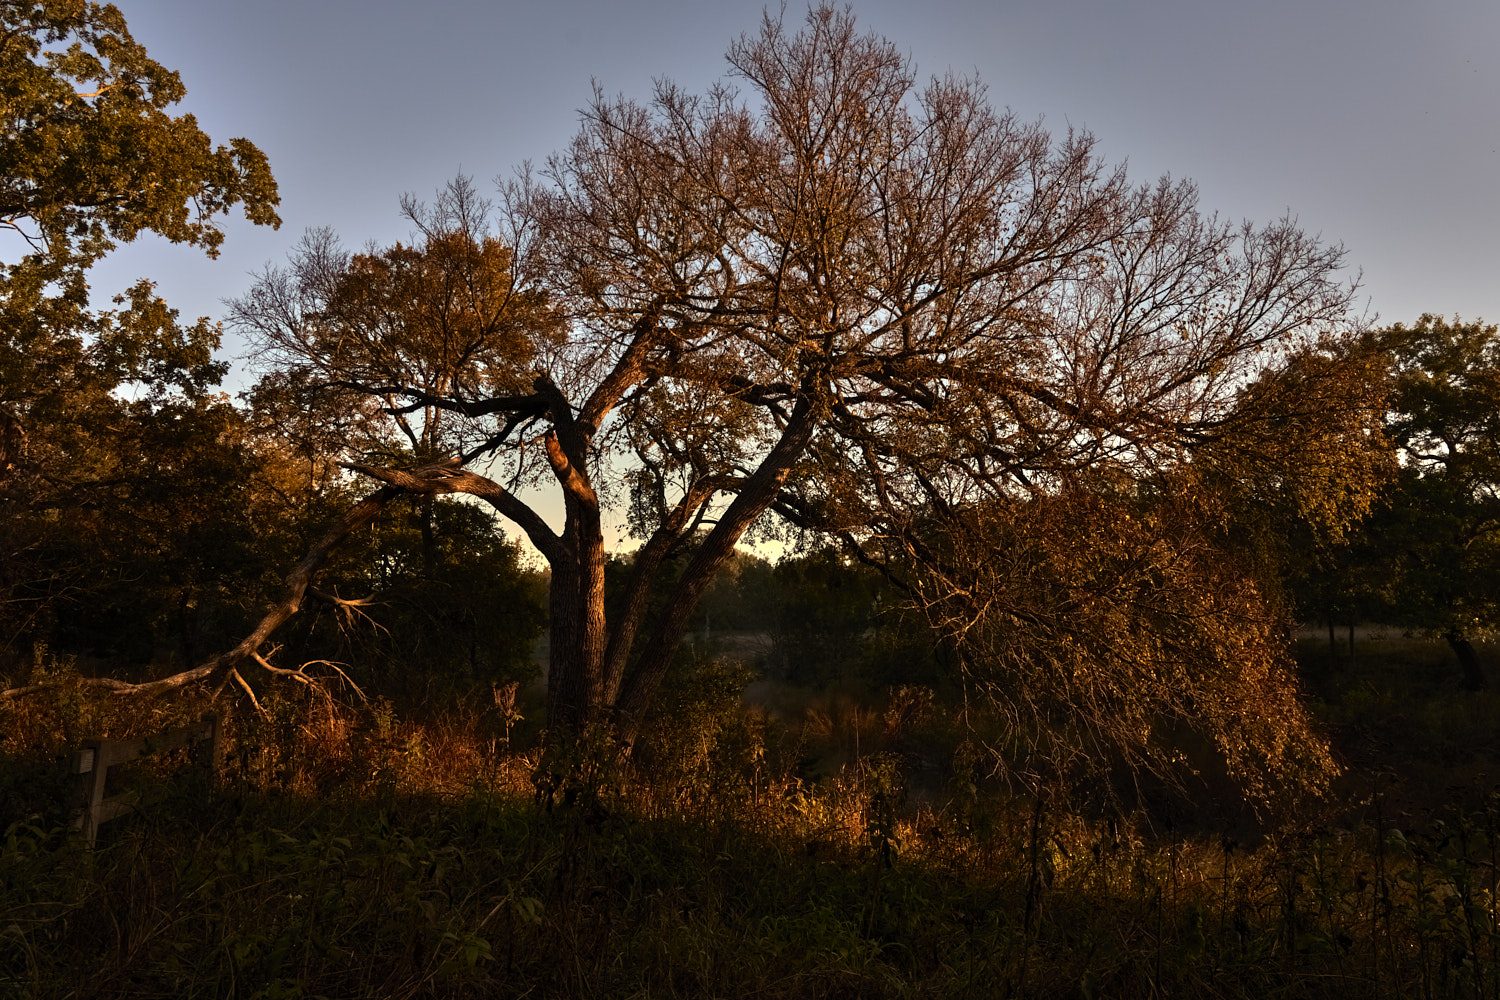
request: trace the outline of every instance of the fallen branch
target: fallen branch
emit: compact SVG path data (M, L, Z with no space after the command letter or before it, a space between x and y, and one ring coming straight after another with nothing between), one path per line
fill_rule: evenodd
M155 681L136 683L127 682L112 678L83 678L73 682L82 688L103 690L118 694L139 695L157 694L180 688L213 676L220 666L219 657L208 663ZM65 682L59 679L18 687L0 690L0 702L15 700L59 686Z
M228 674L245 693L259 715L263 716L267 714L253 690L240 672L235 668L231 668Z
M232 649L190 669L153 681L133 683L105 677L84 679L74 682L57 679L0 691L0 702L15 700L67 683L75 683L84 689L96 689L124 695L152 695L174 690L232 671L245 662L259 659L258 650L276 630L299 610L314 575L340 543L355 531L370 524L389 503L406 492L400 486L388 485L369 495L351 509L315 543L287 576L285 589L280 599L270 605L254 630ZM237 680L243 685L243 678L236 676Z
M320 680L307 672L309 666L324 666L331 670L348 685L361 701L369 702L361 687L351 678L338 662L326 659L316 659L308 661L295 668L283 668L272 663L268 657L256 652L253 656L254 661L272 675L285 677L310 687L322 689ZM270 655L274 655L274 648Z
M365 609L377 603L374 598L343 598L310 585L307 589L307 595L327 603L334 609L337 622L341 631L350 630L362 620L381 632L389 631L369 614Z

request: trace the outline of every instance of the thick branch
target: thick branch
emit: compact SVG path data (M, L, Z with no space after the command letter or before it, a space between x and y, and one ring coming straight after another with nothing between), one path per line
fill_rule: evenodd
M649 603L650 588L660 566L688 528L690 518L694 518L726 483L727 477L711 477L694 484L668 514L661 525L635 555L622 607L615 620L604 658L605 668L606 700L613 700L618 694L624 675L625 668Z
M592 436L629 389L645 376L645 358L654 341L661 303L659 297L632 327L632 341L615 366L590 395L580 411L580 420L585 434Z
M476 400L466 400L451 396L435 395L413 386L395 384L372 386L361 382L340 381L337 386L368 394L400 396L413 400L410 404L386 409L391 415L411 413L429 406L474 418L502 413L523 417L541 416L547 409L546 403L539 394L520 396L499 396Z
M355 463L344 463L344 467L376 479L402 491L426 495L453 494L471 495L484 500L524 531L529 539L549 563L555 564L563 555L561 540L538 514L507 489L489 478L459 466L459 459L449 459L445 461L408 469L399 469Z
M77 686L84 689L96 689L118 694L133 695L159 694L178 689L209 678L215 674L221 665L216 658L206 664L151 682L133 683L107 677L85 678L76 681ZM0 702L18 700L60 686L63 682L59 680L0 690Z
M589 439L585 430L574 416L571 405L556 384L545 375L537 377L533 386L544 401L554 429L546 436L547 454L560 484L570 494L576 491L592 493L592 487L588 480L587 467Z
M753 474L749 476L730 505L696 551L661 616L656 623L639 660L623 684L618 706L622 732L629 738L636 732L665 673L671 653L676 647L691 616L713 576L733 552L735 544L755 520L775 501L797 459L807 450L817 421L814 401L805 395L798 403L780 437Z

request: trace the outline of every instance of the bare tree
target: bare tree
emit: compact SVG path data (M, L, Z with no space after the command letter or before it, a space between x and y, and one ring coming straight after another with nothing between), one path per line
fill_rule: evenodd
M851 14L820 6L795 33L774 16L729 47L730 79L699 96L662 83L648 104L596 95L573 142L540 173L505 185L497 212L459 180L429 208L408 203L415 245L350 254L320 235L234 305L232 321L259 341L277 379L365 428L351 443L350 467L384 484L375 498L460 491L484 499L528 536L551 568L550 720L563 729L609 720L628 738L637 730L700 596L746 532L777 513L803 529L837 533L866 559L905 551L958 511L1016 510L1105 468L1133 477L1172 467L1233 425L1237 395L1257 374L1343 323L1350 290L1336 278L1341 256L1284 221L1257 229L1201 216L1192 185L1166 180L1138 187L1101 161L1088 134L1059 137L992 107L978 81L947 76L922 83L891 42L858 33ZM611 504L623 507L640 542L619 614L605 620L603 519ZM529 498L544 485L562 496L563 527L554 531ZM667 559L686 561L666 602L647 600Z

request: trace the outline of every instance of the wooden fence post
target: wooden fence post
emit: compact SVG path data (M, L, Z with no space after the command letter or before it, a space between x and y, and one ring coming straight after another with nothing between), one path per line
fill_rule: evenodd
M184 746L189 748L207 742L210 784L216 784L221 752L221 725L216 715L209 715L195 725L129 741L88 740L75 756L74 773L82 775L82 803L72 826L81 833L90 850L94 847L101 823L132 813L139 803L137 794L129 792L108 797L106 787L110 769L159 751Z

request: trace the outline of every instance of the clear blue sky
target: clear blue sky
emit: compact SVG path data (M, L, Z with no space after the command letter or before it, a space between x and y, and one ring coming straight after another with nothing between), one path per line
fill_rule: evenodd
M1204 208L1262 222L1290 210L1308 229L1346 247L1351 268L1363 271L1363 305L1384 321L1411 320L1423 310L1500 320L1496 235L1500 230L1500 2L1493 0L862 0L853 6L862 23L908 50L922 74L978 72L996 101L1061 131L1070 125L1090 129L1111 161L1127 160L1138 181L1167 172L1199 182ZM243 134L267 151L283 192L281 232L234 224L220 261L146 240L122 251L95 273L95 292L108 293L149 275L184 315L220 315L220 300L244 291L249 273L276 259L310 226L331 225L352 245L406 236L396 205L403 192L426 194L460 170L484 181L508 173L524 160L541 161L569 138L595 78L610 92L649 97L652 78L666 76L696 91L722 74L725 44L758 24L762 3L706 0L558 0L522 3L368 0L117 0L138 39L163 63L180 71L190 92L185 105L219 142ZM800 19L805 7L788 5L788 18Z

